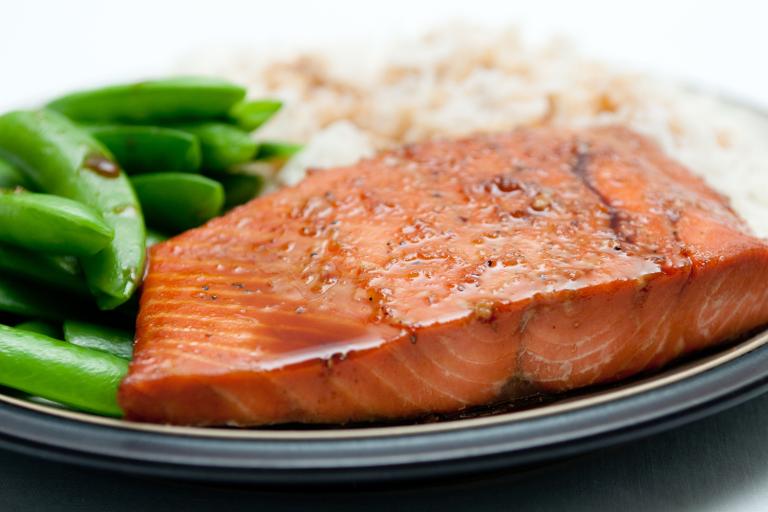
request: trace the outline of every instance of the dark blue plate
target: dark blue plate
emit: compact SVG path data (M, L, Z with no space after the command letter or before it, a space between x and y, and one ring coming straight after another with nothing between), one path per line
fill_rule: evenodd
M139 474L230 483L290 484L368 483L439 477L504 468L522 468L660 431L719 411L746 400L768 389L768 330L725 349L654 375L607 389L589 390L538 406L486 415L489 411L479 411L477 417L462 417L429 423L351 428L215 429L182 428L134 423L77 413L0 394L0 446L57 460Z

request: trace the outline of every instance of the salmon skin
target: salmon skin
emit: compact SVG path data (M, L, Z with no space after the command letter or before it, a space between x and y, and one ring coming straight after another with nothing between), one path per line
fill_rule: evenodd
M141 301L134 358L118 398L129 419L185 425L262 425L288 422L329 423L405 418L427 413L450 412L536 392L557 392L615 380L659 367L682 355L731 339L768 322L768 245L753 236L721 196L645 138L619 126L577 130L535 129L409 146L348 167L315 172L298 185L255 200L203 226L153 247Z

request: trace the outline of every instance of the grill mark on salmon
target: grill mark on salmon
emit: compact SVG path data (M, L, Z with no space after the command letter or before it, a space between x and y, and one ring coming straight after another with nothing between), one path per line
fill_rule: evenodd
M590 192L594 194L604 206L608 212L610 217L609 225L616 235L618 240L632 244L634 239L631 234L627 234L622 231L622 224L623 220L620 213L612 204L610 200L593 184L589 175L589 170L588 166L590 158L589 147L588 143L576 140L575 148L574 161L570 168L574 175L578 177ZM619 245L619 250L621 250L621 245Z
M194 425L257 425L288 422L336 423L399 418L446 412L542 392L558 392L615 380L660 367L675 358L738 336L768 321L768 246L753 236L721 196L645 138L621 127L606 127L575 131L542 128L413 145L348 167L314 173L298 185L255 200L210 223L152 248L141 301L134 358L118 397L128 419Z

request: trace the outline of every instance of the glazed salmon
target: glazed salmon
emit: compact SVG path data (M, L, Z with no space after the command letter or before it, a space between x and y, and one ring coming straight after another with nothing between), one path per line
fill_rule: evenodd
M768 244L754 237L721 196L645 138L621 127L575 130L535 129L409 146L348 167L315 172L298 185L255 200L205 225L152 248L141 300L134 359L118 397L128 419L188 425L259 425L289 422L328 423L403 418L434 412L448 412L537 392L557 392L611 381L656 368L682 355L735 337L768 322Z

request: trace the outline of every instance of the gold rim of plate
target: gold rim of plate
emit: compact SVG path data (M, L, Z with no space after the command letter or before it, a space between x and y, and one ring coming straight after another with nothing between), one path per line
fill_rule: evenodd
M91 425L160 434L210 438L252 440L298 440L385 437L405 435L444 432L461 429L484 427L566 413L634 396L661 388L701 374L743 356L768 343L768 329L742 342L716 353L690 362L648 378L608 390L598 391L527 409L474 418L459 419L427 424L363 427L333 429L271 430L267 427L248 429L185 427L134 422L121 419L107 418L45 405L6 395L0 393L0 402L56 417L86 423Z

